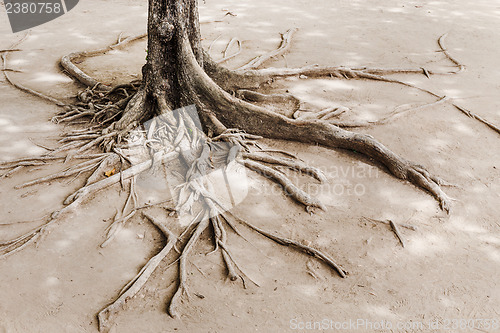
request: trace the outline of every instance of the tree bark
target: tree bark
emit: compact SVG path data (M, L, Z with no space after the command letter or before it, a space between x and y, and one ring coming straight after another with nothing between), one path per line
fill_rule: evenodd
M409 181L428 191L437 199L444 210L449 210L448 198L440 188L440 178L431 176L424 168L399 156L369 135L351 132L319 120L300 120L292 119L234 97L232 93L238 83L245 87L250 86L252 81L260 86L262 78L254 75L230 71L215 64L202 50L197 5L197 0L149 0L148 36L148 51L147 62L143 68L143 84L137 95L131 99L120 120L112 128L124 132L156 115L169 113L174 109L194 104L206 133L219 134L228 128L233 128L269 138L290 140L322 145L327 147L354 150L376 160L385 166L395 177Z

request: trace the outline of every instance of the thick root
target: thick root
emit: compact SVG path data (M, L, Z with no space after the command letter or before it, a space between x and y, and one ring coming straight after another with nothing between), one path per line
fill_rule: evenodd
M180 157L187 167L184 184L180 185L179 200L172 213L192 212L195 202L201 203L203 208L178 238L163 224L145 213L145 217L165 235L167 243L122 290L117 300L102 310L98 315L100 331L109 331L114 318L126 302L137 294L166 256L172 253L180 241L185 244L179 252L179 283L168 307L169 315L178 318L183 297L188 293L188 259L204 231L209 228L213 231L215 251L220 251L230 281L249 278L237 264L228 244L227 225L241 236L229 216L280 245L291 247L317 258L327 264L344 279L348 273L324 252L296 241L270 233L231 214L216 197L215 192L204 178L212 169L235 160L282 185L286 193L309 210L311 207L326 209L322 203L297 187L281 172L267 164L283 166L312 176L323 182L326 178L321 171L293 158L276 157L252 152L250 143L262 137L290 140L350 150L374 159L386 167L395 177L408 181L432 194L445 212L449 210L449 199L439 186L446 183L429 173L426 169L399 156L369 135L354 133L341 128L383 123L394 116L411 110L395 111L388 116L377 121L364 124L341 122L332 119L347 110L340 108L320 110L312 120L300 108L300 101L292 95L278 94L267 95L238 88L254 88L278 78L299 75L314 77L325 76L348 79L359 78L395 83L423 91L439 99L430 106L445 101L445 97L405 82L383 76L388 74L417 73L426 75L455 74L466 68L450 55L443 44L445 34L438 41L441 51L456 67L456 71L440 72L423 69L395 69L328 67L310 66L301 68L269 69L255 69L271 58L284 54L289 48L294 30L289 30L283 37L278 49L254 59L234 72L219 66L208 57L203 57L198 44L193 45L185 31L177 36L176 56L182 60L175 82L179 84L181 102L167 99L168 91L151 91L142 84L131 84L109 87L88 76L71 61L77 58L99 54L145 36L132 37L122 40L120 36L116 44L96 51L73 53L62 58L61 62L68 72L90 88L78 95L80 102L72 107L46 96L40 96L65 108L53 120L57 122L74 122L78 119L87 118L99 125L88 130L75 131L59 141L63 146L50 152L54 154L73 148L76 152L66 157L51 156L0 163L0 169L7 169L9 175L23 167L42 165L50 161L74 158L91 149L101 147L114 153L94 156L92 160L84 162L62 172L26 183L22 187L93 170L84 187L67 197L64 203L66 207L52 214L47 222L31 231L12 240L0 243L0 258L18 251L34 241L48 226L80 205L84 199L109 186L130 179L129 195L121 211L110 226L103 246L112 240L117 231L140 210L151 206L138 207L135 189L135 176L161 162ZM154 115L159 115L147 124L142 148L150 153L152 159L133 165L117 146L130 131ZM172 109L179 103L183 105L195 104L206 130L216 135L212 138L206 137L186 107L175 113ZM241 99L258 103L271 104L279 103L292 105L292 111L289 117L272 112L272 108L251 104ZM228 60L241 52L241 42L233 38L228 44L220 62ZM118 173L101 180L102 172L120 163L122 167ZM454 104L462 112L484 123L499 133L498 127ZM404 248L404 241L397 225L387 221ZM7 75L7 59L3 54L4 70L7 80L20 89L36 94L28 89L11 82ZM126 160L133 166L123 171ZM236 44L239 50L229 55ZM185 243L182 238L192 231ZM247 149L246 153L239 152L241 147ZM228 142L234 145L222 147ZM295 114L298 119L290 119Z
M254 88L258 87L264 83L268 83L277 78L283 78L293 76L316 77L333 77L343 79L365 79L399 84L419 90L438 98L437 103L445 100L447 96L442 96L431 91L400 80L385 77L384 75L399 74L422 74L428 77L431 75L452 75L457 74L465 70L465 66L452 56L444 46L444 41L447 35L446 33L438 38L438 43L440 50L446 57L450 61L456 66L456 70L448 71L435 71L422 68L415 69L393 68L379 68L359 67L353 68L342 66L319 66L315 65L298 68L273 68L257 69L243 68L233 71L228 70L221 67L209 59L206 62L206 73L221 87L227 91L236 91L243 88ZM455 108L469 117L481 122L496 132L500 134L500 128L496 125L480 116L454 103L451 103ZM341 127L363 127L385 122L389 119L383 119L374 123L366 122L331 122Z
M182 49L186 57L186 73L192 74L185 78L187 84L197 92L198 96L202 96L206 104L214 106L218 118L227 128L238 128L250 133L269 138L297 141L306 143L317 144L333 148L342 148L361 153L385 165L394 176L400 179L407 180L431 193L439 203L443 210L449 211L449 200L434 179L423 176L423 168L400 157L369 135L350 132L322 121L303 121L291 119L263 108L238 99L217 86L196 62L189 46L189 42L185 38L182 42Z
M323 172L317 168L310 166L305 163L301 161L288 158L284 158L274 157L267 155L258 154L254 153L243 153L241 157L257 161L273 164L284 166L290 169L298 171L312 176L322 183L326 182L327 179Z

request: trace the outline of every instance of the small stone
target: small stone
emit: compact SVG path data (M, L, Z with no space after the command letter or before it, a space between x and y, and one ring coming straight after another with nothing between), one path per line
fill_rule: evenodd
M299 79L306 79L309 78L305 75L301 75L300 74Z

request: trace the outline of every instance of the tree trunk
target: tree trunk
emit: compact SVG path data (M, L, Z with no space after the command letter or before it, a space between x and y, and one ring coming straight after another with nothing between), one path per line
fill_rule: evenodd
M147 61L142 70L143 80L142 85L138 92L130 101L123 115L113 128L125 132L140 123L145 121L162 112L158 102L169 109L178 108L192 103L193 98L183 91L180 75L184 61L179 42L186 37L189 41L190 47L199 66L203 66L203 54L201 46L201 40L197 4L197 0L149 0L148 19L148 38Z
M201 50L199 20L196 0L149 0L148 36L148 51L147 62L142 69L143 75L142 85L138 92L130 101L123 113L122 118L113 125L112 129L124 133L156 115L170 113L174 109L195 104L205 132L219 134L232 127L250 133L270 138L290 140L322 145L327 147L354 150L376 160L387 168L397 178L407 180L428 191L437 199L444 210L449 210L448 198L439 187L441 180L430 175L424 168L397 155L369 135L354 133L322 121L292 119L237 98L232 94L239 84L248 86L253 79L259 85L262 81L262 77L255 77L251 71L244 73L232 72L217 65Z
M293 119L236 97L234 93L241 88L256 87L272 78L298 74L302 71L286 69L276 69L268 71L250 70L233 71L220 67L202 50L199 23L197 0L149 0L147 63L142 67L142 83L133 97L125 91L125 98L118 92L115 97L120 98L115 104L109 95L123 87L106 88L107 94L95 94L99 84L71 63L71 59L88 53L73 53L63 59L63 65L71 67L70 73L91 87L79 95L80 101L88 104L88 109L67 106L60 118L70 120L90 115L101 126L83 131L76 130L72 137L74 146L63 146L51 154L78 147L77 151L62 157L43 157L44 162L48 159L82 158L81 154L100 144L114 153L82 156L96 158L66 171L22 185L26 186L95 169L84 187L68 197L65 202L68 206L53 213L45 224L15 239L0 243L0 258L18 251L36 239L49 225L78 206L85 198L102 189L130 177L130 193L122 212L123 217L114 220L111 230L141 209L152 206L134 207L128 215L123 215L130 201L135 205L135 177L159 162L181 156L188 166L181 192L188 195L174 208L176 212L190 211L195 201L201 202L203 207L193 222L197 222L179 257L179 285L167 310L173 316L177 316L182 297L187 291L187 267L188 256L204 230L211 227L216 249L220 249L231 281L247 278L233 259L226 241L226 228L230 227L240 236L233 223L237 221L280 244L301 250L324 261L343 277L347 274L327 255L318 250L263 230L232 215L213 193L211 183L202 179L220 159L223 166L235 160L279 183L289 195L308 209L314 207L325 209L323 205L293 184L283 173L264 164L279 164L297 171L312 174L320 180L325 178L320 171L297 160L251 153L239 154L241 146L249 150L248 140L263 137L323 145L327 147L354 150L377 161L397 178L407 180L429 192L435 197L445 211L449 210L449 199L440 187L443 181L427 172L424 168L399 156L369 135L351 132L330 123L324 118L313 120ZM116 149L116 143L132 129L156 116L164 123L159 126L148 126L147 139L130 147L147 147L152 155L142 162L107 178L94 182L111 161L124 161L123 151ZM111 327L112 319L123 305L138 292L158 265L177 243L177 238L166 226L148 217L167 237L168 243L125 288L118 300L101 311L98 316L101 331L106 331ZM304 73L317 72L330 76L351 78L358 77L415 86L365 71L335 67L319 70L309 66ZM194 104L203 127L201 131L185 107ZM224 150L218 140L224 140L235 145ZM441 45L444 54L462 70L463 66L453 59ZM9 164L9 168L19 168L25 161ZM89 95L98 100L98 111ZM261 65L269 56L254 62ZM286 49L289 45L282 44L279 49ZM408 70L395 70L404 74ZM36 159L27 162L38 164ZM249 92L261 97L266 95ZM130 84L135 92L137 86Z

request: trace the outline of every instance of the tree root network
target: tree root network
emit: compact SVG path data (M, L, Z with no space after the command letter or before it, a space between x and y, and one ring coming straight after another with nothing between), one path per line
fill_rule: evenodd
M278 167L286 168L312 177L321 182L326 182L328 178L317 168L309 165L287 152L269 150L257 142L262 137L292 140L357 151L373 159L399 179L407 180L434 196L444 211L450 210L450 198L440 189L446 182L431 174L424 168L397 155L370 136L347 131L343 128L372 126L385 123L405 113L449 102L461 112L500 133L496 125L454 103L444 96L403 81L387 77L392 74L450 75L462 72L466 68L451 55L444 45L446 34L437 39L440 52L455 65L455 70L443 72L419 68L404 69L359 67L355 68L310 66L299 68L258 68L271 59L289 51L296 28L282 34L282 41L277 49L251 60L236 70L223 69L220 64L239 55L242 49L242 42L235 38L229 40L220 60L214 61L204 52L202 66L185 30L177 33L178 51L184 67L179 70L179 84L187 94L181 98L184 105L195 104L202 127L185 106L174 110L175 103L156 92L147 91L143 80L111 87L89 76L74 64L76 59L98 55L146 37L142 35L119 39L113 45L96 50L72 53L63 57L60 62L66 72L88 88L78 94L76 102L65 103L14 82L9 75L8 54L17 50L22 40L7 50L1 50L4 76L14 87L60 106L61 110L52 120L57 123L76 124L83 121L86 128L74 129L61 137L58 148L48 148L45 155L0 163L0 170L7 170L1 177L9 177L23 169L70 161L79 161L63 170L16 186L22 188L64 178L85 176L85 185L67 197L62 208L47 216L43 224L20 236L0 243L0 259L13 254L33 243L51 225L72 213L84 202L103 189L119 183L129 194L122 208L113 219L101 246L105 247L133 216L140 215L151 223L164 235L166 243L159 253L152 257L140 271L122 290L118 298L98 314L100 331L108 331L123 305L135 296L167 258L174 258L173 263L178 263L178 284L168 306L170 316L178 317L183 299L189 294L188 281L189 258L203 233L210 229L215 250L220 252L230 281L253 282L238 264L228 241L228 230L242 237L237 225L242 225L279 244L306 253L325 263L343 279L348 273L326 252L270 232L234 215L216 195L206 176L216 168L225 168L234 161L281 185L286 194L311 212L315 209L326 209L325 205L293 183ZM392 83L419 90L436 98L434 102L411 108L397 109L379 120L367 122L340 122L338 116L350 110L343 107L334 107L312 112L298 109L302 101L289 94L264 94L247 88L291 76L373 80ZM171 200L140 206L135 184L138 175L180 158L185 166L182 183L177 188L177 203L173 208ZM151 207L166 207L168 218L176 214L192 213L192 222L179 236L172 232L170 226L148 212ZM296 107L289 118L271 111L264 105L286 103ZM389 221L371 220L388 224L404 248L405 242L399 227L414 228ZM143 114L156 114L146 127L141 126Z

